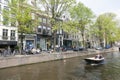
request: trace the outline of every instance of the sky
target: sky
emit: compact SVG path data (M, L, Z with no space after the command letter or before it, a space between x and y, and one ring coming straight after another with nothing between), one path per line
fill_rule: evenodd
M97 15L99 15L106 12L112 12L117 14L119 18L120 16L120 0L77 0L78 3L79 1L83 3L84 5L88 7Z

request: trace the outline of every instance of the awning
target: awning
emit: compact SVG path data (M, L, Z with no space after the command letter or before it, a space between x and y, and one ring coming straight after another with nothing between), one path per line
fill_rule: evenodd
M0 41L0 45L17 45L17 41Z

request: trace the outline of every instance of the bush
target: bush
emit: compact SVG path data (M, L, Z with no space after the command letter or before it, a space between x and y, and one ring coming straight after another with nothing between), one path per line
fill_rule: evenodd
M19 48L19 46L15 46L14 48L18 50Z

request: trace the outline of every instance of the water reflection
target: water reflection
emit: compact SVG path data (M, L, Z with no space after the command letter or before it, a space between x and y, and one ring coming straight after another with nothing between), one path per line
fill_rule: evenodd
M80 57L74 58L63 60L58 61L54 61L43 63L29 65L17 67L2 69L0 69L0 80L119 80L120 73L120 54L118 53L106 53L108 54L104 54L106 63L103 65L95 66L91 66L85 65L84 58L86 57Z

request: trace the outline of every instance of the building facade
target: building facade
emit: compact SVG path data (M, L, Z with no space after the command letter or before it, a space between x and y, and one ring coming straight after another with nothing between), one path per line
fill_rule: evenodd
M24 34L23 47L23 49L30 48L41 48L43 50L50 50L48 49L52 48L53 44L52 26L50 24L50 17L47 15L43 14L39 14L38 17L39 22L40 20L39 26L35 26L35 30L34 34ZM10 23L6 24L3 23L4 19L5 20L2 15L2 13L1 13L0 14L0 47L13 47L17 45L18 44L19 46L20 40L17 38L21 35L18 34L18 30L17 27L12 27ZM57 42L56 45L65 46L68 48L71 48L76 45L81 41L82 41L79 33L67 33L63 31L65 30L62 30L62 34L56 34L58 35L56 41ZM8 9L7 5L9 0L0 0L0 12L4 9ZM69 20L69 16L66 15L62 17L63 22ZM33 5L32 2L32 0L28 0L29 4Z
M51 46L52 32L50 24L49 20L50 22L50 18L44 14L37 14L37 18L39 23L38 22L38 26L34 26L34 34L25 34L24 37L23 46L24 44L23 49L39 48L43 50L44 51L48 50L52 47Z
M80 32L68 32L70 33L66 32L63 31L63 45L69 49L73 49L71 48L78 46L82 46L81 41L82 43L82 39L81 34ZM67 12L65 15L64 13L62 20L63 18L63 22L69 21L70 20L70 16Z
M0 48L9 48L7 47L13 48L17 45L18 37L18 33L17 35L18 31L17 27L11 26L12 25L8 22L9 23L4 23L3 21L5 21L5 17L4 19L2 13L3 8L4 9L8 9L8 5L7 7L8 3L9 0L0 0ZM7 22L7 19L6 21Z
M51 46L52 32L50 24L50 18L47 16L43 15L39 15L40 24L37 28L36 32L37 36L37 46L39 47L43 50L48 50L52 47Z

